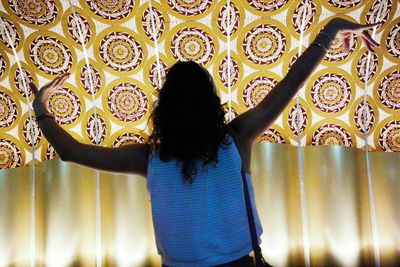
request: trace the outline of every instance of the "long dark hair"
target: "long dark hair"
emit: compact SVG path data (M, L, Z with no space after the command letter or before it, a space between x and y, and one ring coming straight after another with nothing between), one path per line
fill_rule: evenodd
M162 161L168 161L175 158L180 164L185 182L193 183L193 176L197 174L196 161L201 160L204 166L210 163L214 163L218 161L217 152L221 143L227 144L226 136L227 132L227 126L224 121L224 113L212 77L207 70L198 64L192 61L179 61L172 66L167 72L164 83L159 93L159 97L151 116L153 123L153 131L150 137L150 142L155 148L159 152L159 156Z

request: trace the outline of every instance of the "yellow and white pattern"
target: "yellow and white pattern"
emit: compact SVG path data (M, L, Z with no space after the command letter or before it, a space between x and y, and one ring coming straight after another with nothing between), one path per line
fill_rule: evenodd
M379 151L400 152L400 8L397 0L293 0L248 1L230 0L219 1L207 0L111 0L73 0L67 1L51 0L0 0L0 165L2 169L27 165L57 156L54 150L45 139L32 118L34 112L30 108L33 96L29 88L31 82L42 85L60 74L69 71L72 75L65 86L52 96L49 106L58 123L80 141L105 146L118 146L128 143L145 142L151 130L148 119L167 70L177 60L194 60L206 67L213 75L226 111L228 120L253 107L282 79L298 56L335 13L352 21L365 23L384 22L373 34L382 46L371 54L362 45L360 39L351 39L349 52L345 52L342 40L336 39L322 63L296 97L259 140L263 141L296 145L330 145L334 144Z

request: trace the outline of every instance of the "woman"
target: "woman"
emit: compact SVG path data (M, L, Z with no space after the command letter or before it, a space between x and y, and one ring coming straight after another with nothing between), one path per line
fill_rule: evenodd
M254 201L250 178L251 149L254 142L277 117L323 58L332 41L336 36L341 37L348 49L351 34L359 36L370 51L379 46L370 36L367 31L379 24L363 25L350 22L340 18L334 18L321 31L314 41L297 60L287 74L256 107L242 114L227 124L224 123L224 117L212 78L205 69L193 62L178 62L169 70L152 116L154 128L150 138L150 144L133 144L116 148L109 148L80 143L73 138L56 123L53 116L46 110L46 101L53 90L61 86L70 74L64 74L39 90L32 84L32 89L35 95L33 105L39 126L46 138L59 154L61 159L106 171L135 174L148 178L147 183L151 198L154 226L158 251L162 258L163 266L245 266L250 264L248 255L252 249L243 194L240 168L243 167L250 186L251 200ZM261 236L261 227L256 210L253 204L257 233Z

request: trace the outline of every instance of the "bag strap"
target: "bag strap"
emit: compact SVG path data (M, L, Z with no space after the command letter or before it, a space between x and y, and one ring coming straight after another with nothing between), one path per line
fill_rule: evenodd
M262 257L261 249L258 243L258 240L256 232L254 217L251 203L249 193L247 182L244 170L242 165L241 171L244 190L245 200L247 213L248 221L250 230L252 245L254 251L256 264L255 267L264 266L265 262Z

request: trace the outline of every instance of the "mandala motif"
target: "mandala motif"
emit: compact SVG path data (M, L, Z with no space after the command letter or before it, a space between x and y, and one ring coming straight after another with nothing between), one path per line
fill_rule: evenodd
M299 103L297 103L297 99L293 99L290 103L286 109L284 110L282 120L283 118L283 123L285 127L285 132L288 132L290 136L295 139L300 135L301 138L307 133L310 126L312 122L312 117L311 112L307 104L303 99L299 99Z
M146 9L143 10L139 10L139 14L142 14L141 19L137 25L141 24L141 29L146 36L148 37L151 42L153 42L156 40L160 41L161 37L164 33L165 32L167 27L163 13L157 8L156 7L152 5L152 6L151 10L147 4ZM154 35L154 31L155 29L155 33ZM139 16L136 17L139 18ZM154 37L155 34L155 39Z
M126 132L121 134L117 137L115 139L111 144L111 147L119 147L131 144L141 144L148 143L140 134L128 132Z
M400 18L398 18L389 25L386 28L382 36L382 38L384 41L383 51L387 57L391 60L395 62L400 62Z
M342 64L345 59L350 58L350 55L356 50L357 46L357 39L352 36L351 35L349 45L350 43L350 47L349 52L345 50L344 42L341 40L337 38L335 38L326 55L324 59L325 61Z
M42 161L44 155L44 160L47 160L55 158L59 158L59 156L57 152L55 150L53 146L50 145L52 144L47 143L47 145L44 145L42 148Z
M290 1L288 0L273 0L265 1L251 0L247 0L247 4L255 11L259 14L265 15L265 13L274 13L277 11L281 11L284 6Z
M7 7L16 15L15 17L19 18L23 23L29 26L36 28L47 28L53 25L59 21L58 15L62 13L62 9L58 8L62 6L59 1L39 0L40 1L27 0L23 1L17 0L7 0Z
M377 116L377 108L372 104L374 100L369 97L367 99L364 103L364 97L360 97L355 103L350 114L350 120L352 127L357 129L356 133L363 139L365 134L370 134L373 130L377 121L378 121Z
M96 114L92 113L89 118L88 118L86 123L85 132L91 143L95 145L99 145L99 144L103 143L108 134L108 131L106 122L102 116L100 116L97 112Z
M312 1L300 1L295 7L293 11L293 15L287 17L291 22L289 25L291 24L294 28L297 33L301 35L301 32L305 33L311 27L315 21L318 21L318 19L320 11L318 13L317 10L317 5Z
M265 64L272 66L279 63L283 57L283 56L286 51L287 47L290 47L289 40L285 37L290 35L283 31L284 26L277 21L273 21L263 22L266 20L260 20L252 23L244 29L238 41L238 51L241 52L251 65L252 67L259 68L265 68Z
M375 140L376 144L379 144L380 148L385 151L390 152L400 152L400 120L399 116L393 116L386 119L379 124L378 128L375 132Z
M204 25L196 23L189 23L191 24L187 25L178 26L183 28L181 29L177 28L174 30L179 29L172 37L170 42L167 42L168 50L171 51L175 59L183 61L190 60L196 61L198 63L206 66L211 63L212 59L218 52L218 42L214 42L215 38L214 38L208 33L212 31Z
M7 75L7 74L9 67L9 63L8 59L6 55L3 51L0 51L0 81L4 79Z
M18 141L11 136L4 134L3 133L0 137L0 169L14 168L19 167L23 164L24 158L24 151L20 149L21 146Z
M0 32L0 48L2 48L8 50L11 54L13 48L17 50L17 51L22 47L23 39L23 32L20 26L14 22L12 18L11 18L6 14L2 12L0 12L0 29L2 29Z
M43 135L40 129L39 128L34 116L33 115L30 117L28 112L23 115L21 122L22 121L19 126L19 132L22 136L21 135L22 139L26 142L26 144L25 148L29 150L30 149L32 149L32 147L36 148L41 140Z
M148 78L152 86L158 90L160 90L162 86L167 72L168 66L163 60L159 60L159 61L156 60L150 65L149 74Z
M20 100L24 101L25 102L32 97L33 93L29 86L31 82L37 85L37 83L36 79L31 73L33 72L26 69L27 67L30 68L25 64L21 64L21 68L20 69L16 63L11 69L11 73L13 73L13 74L10 78L11 84L17 89L20 94Z
M89 95L96 95L102 87L105 80L105 78L103 74L99 71L97 66L95 66L93 62L92 62L88 64L87 65L85 61L83 61L79 64L78 65L78 69L80 69L79 78L79 82L78 82Z
M223 86L228 88L233 86L238 82L240 75L241 77L240 72L239 65L238 61L234 58L232 56L228 58L227 54L219 63L218 68L218 79L222 82Z
M205 15L207 12L211 7L213 3L213 0L166 0L167 3L171 10L175 13L180 17L186 18L187 16L194 17L201 15Z
M365 84L371 82L374 78L376 73L378 73L380 69L379 63L382 62L382 58L377 55L379 54L374 53L370 53L365 47L360 54L357 61L353 60L353 70L356 73L357 77L356 81L359 81L359 85L361 86L365 86Z
M20 107L18 102L17 102L11 97L13 94L12 92L0 86L0 129L5 130L13 127L19 115L19 113Z
M240 87L244 87L242 98L244 102L246 109L254 108L275 86L278 82L275 75L271 73L268 77L264 72L263 75L257 76ZM251 75L254 76L256 75Z
M97 18L101 20L106 23L120 23L129 19L135 14L134 10L139 3L135 3L135 0L95 0L97 1L89 0L80 0L82 7L87 10L87 8L97 16Z
M355 137L351 134L348 128L345 124L335 119L336 123L332 123L326 120L320 123L320 126L315 125L312 127L317 129L313 130L313 128L308 136L307 144L310 144L314 146L319 145L338 145L350 147L356 147L355 141Z
M240 26L241 24L242 26L241 17L245 15L244 11L239 9L239 8L234 2L230 1L229 4L229 9L228 7L228 3L219 6L215 21L214 20L212 21L216 23L216 28L221 32L223 37L227 37L228 35L232 37L237 33ZM221 3L223 3L222 0Z
M373 93L377 93L379 99L382 104L385 111L393 113L394 112L398 112L400 109L400 69L393 69L397 66L388 70L394 70L386 74L383 72L383 78L381 78L377 90Z
M349 105L353 98L352 87L350 83L351 79L347 77L346 73L338 69L330 69L328 74L325 69L317 73L313 78L313 82L309 82L307 86L307 91L306 95L308 100L313 103L312 107L318 112L323 111L325 114L322 115L329 115L330 112L334 116L338 115L346 111Z
M340 12L344 12L353 10L358 8L358 6L359 6L366 2L367 1L359 0L329 0L320 2L327 8L334 11Z
M281 129L280 128L281 131L278 130L279 127L277 125L273 125L272 127L265 131L262 135L258 137L257 142L258 143L266 142L269 143L281 143L285 144L288 142L282 134L283 130Z
M48 109L51 113L55 115L56 120L58 124L63 125L71 125L77 123L79 118L84 110L84 103L79 98L73 91L69 89L64 87L64 88L58 90L50 96L48 105Z
M381 22L385 23L386 21L390 21L393 15L396 11L396 1L394 0L376 0L374 1L369 1L369 2L364 10L362 14L365 14L365 17L361 19L362 24L369 23L367 24L372 24L377 22ZM382 25L377 26L378 31L383 28Z
M118 75L126 75L126 72L132 73L138 71L139 67L147 56L144 50L145 46L137 40L141 38L128 29L120 27L117 29L113 26L112 31L104 32L97 37L99 42L95 48L95 52L100 61L104 62L112 73Z
M133 83L126 83L122 82L111 88L108 94L107 99L107 106L112 115L119 120L125 122L133 122L141 120L149 110L149 102L148 98L143 90Z
M85 17L83 11L75 8L67 10L63 17L63 21L65 21L62 26L66 36L74 41L71 43L77 44L79 48L84 45L87 47L90 45L94 38L95 34L95 27L93 23L90 19Z
M55 33L51 32L40 32L38 31L31 35L27 39L27 44L25 52L25 58L30 60L38 70L44 72L49 78L53 78L54 75L58 75L67 72L72 69L76 57L73 49L71 49L66 45L67 41L62 37Z

